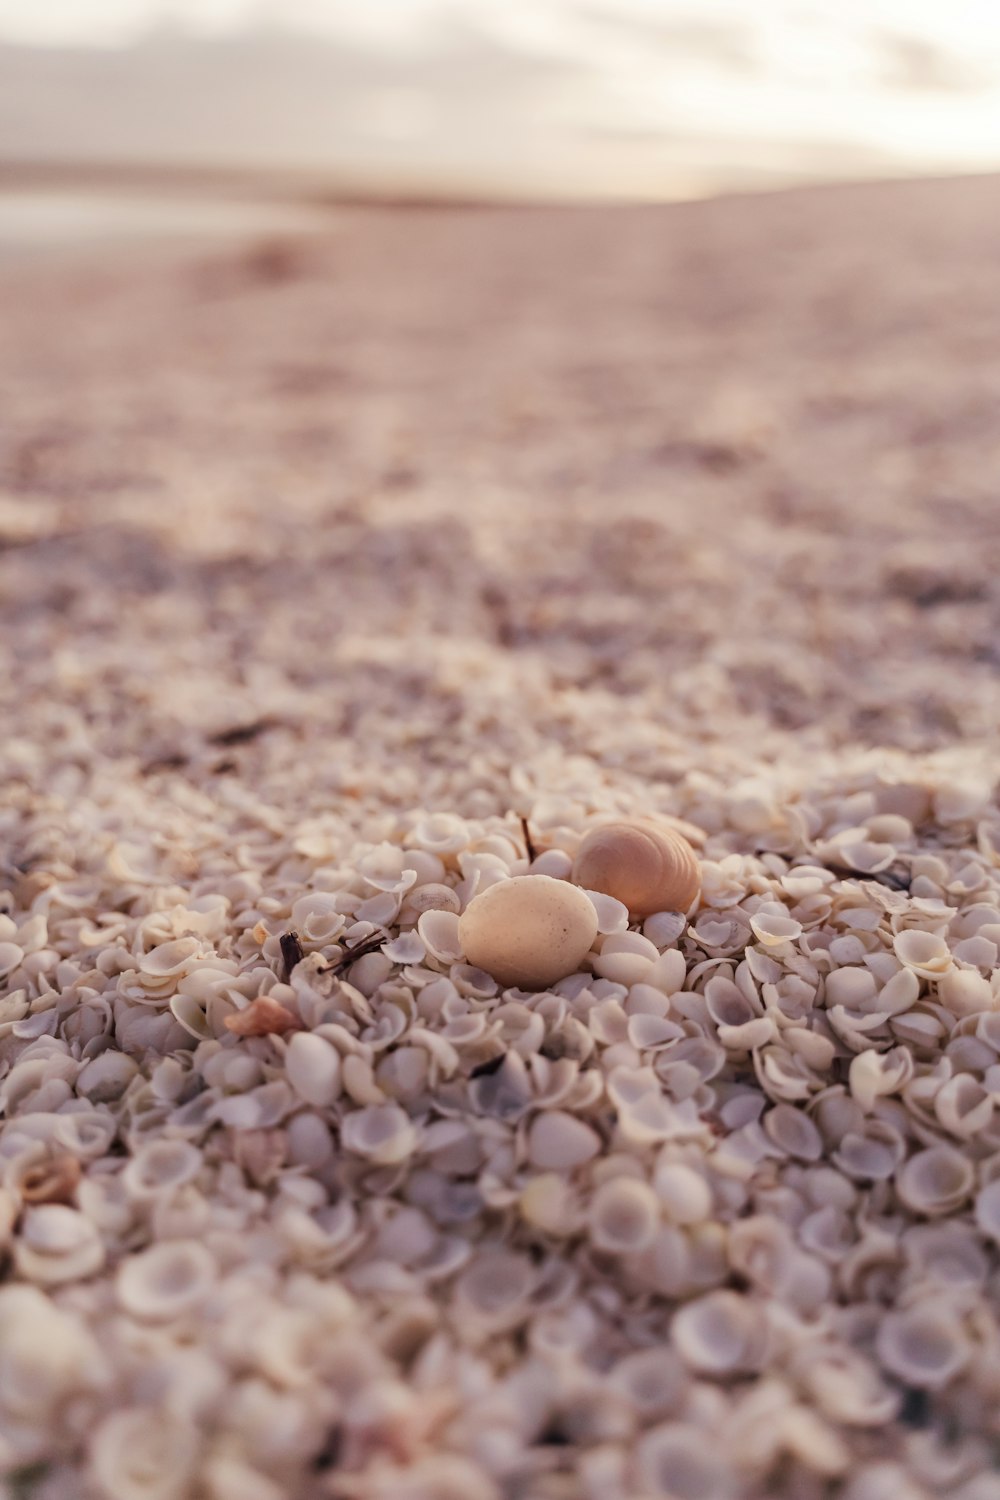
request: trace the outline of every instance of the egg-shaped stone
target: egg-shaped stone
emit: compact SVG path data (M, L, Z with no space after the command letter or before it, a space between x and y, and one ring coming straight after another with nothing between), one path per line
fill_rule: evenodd
M638 819L603 823L591 829L582 840L574 860L572 879L577 885L612 896L625 905L634 916L644 917L659 911L687 911L698 896L701 886L700 866L695 852L687 840L668 825Z
M567 882L544 875L524 875L498 881L474 898L459 920L458 935L467 962L489 973L499 984L530 990L542 989L579 969L597 934L598 917L593 904L580 888Z

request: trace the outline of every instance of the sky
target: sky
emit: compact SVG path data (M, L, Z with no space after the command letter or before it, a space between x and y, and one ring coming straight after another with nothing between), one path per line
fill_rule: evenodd
M720 186L845 177L1000 168L1000 0L645 0L0 0L0 156L132 155L160 160L200 152L206 162L295 166L465 186L630 196L680 196Z

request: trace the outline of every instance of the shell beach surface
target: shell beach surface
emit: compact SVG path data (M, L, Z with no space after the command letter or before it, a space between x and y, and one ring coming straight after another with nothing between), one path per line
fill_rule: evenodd
M970 181L801 193L652 210L342 210L326 238L233 248L91 253L3 264L0 462L0 1105L0 1495L9 1500L999 1500L1000 1485L1000 809L998 805L1000 314L995 186ZM469 904L513 876L568 881L583 837L600 823L656 817L692 842L702 885L689 910L635 913L606 891L573 897L592 946L544 988L505 987L462 950Z

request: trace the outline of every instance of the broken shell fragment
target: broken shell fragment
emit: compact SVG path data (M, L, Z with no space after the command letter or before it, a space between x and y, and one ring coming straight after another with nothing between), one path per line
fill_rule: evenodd
M577 971L597 935L598 917L592 902L578 887L545 875L525 875L498 881L473 899L459 920L457 934L468 963L489 973L500 985L528 990L540 990Z
M660 912L686 912L697 898L701 887L700 865L694 851L686 839L669 827L651 820L630 820L602 824L588 831L581 842L573 864L572 879L576 885L609 895L622 902L636 916L644 917Z

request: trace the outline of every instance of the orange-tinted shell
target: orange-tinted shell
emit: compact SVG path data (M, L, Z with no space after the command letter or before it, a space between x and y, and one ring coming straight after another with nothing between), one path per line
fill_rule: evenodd
M700 866L691 845L669 826L641 819L600 824L586 834L578 849L572 871L572 881L585 888L605 893L622 902L635 916L645 916L658 911L687 911L699 894L701 886Z

